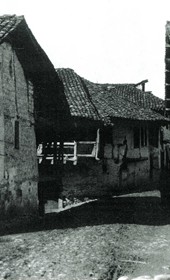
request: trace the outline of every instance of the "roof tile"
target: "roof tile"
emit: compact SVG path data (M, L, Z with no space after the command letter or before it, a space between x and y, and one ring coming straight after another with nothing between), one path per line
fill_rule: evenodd
M95 109L88 96L87 97L87 93L84 89L81 79L73 70L69 69L61 69L57 69L57 73L64 86L64 90L66 95L66 98L70 108L70 111L71 115L81 117L88 118L96 120L99 120L98 112Z
M70 114L79 117L86 117L95 120L101 120L107 123L111 123L116 118L136 120L145 121L168 121L168 119L158 112L164 109L165 105L163 100L155 96L149 92L144 92L136 88L134 84L101 84L93 83L87 80L82 78L78 75L71 69L65 68L67 69L57 69L57 72L62 82L63 82L65 94L70 108Z
M23 16L9 15L2 15L4 16L0 16L0 42L11 33L24 18Z

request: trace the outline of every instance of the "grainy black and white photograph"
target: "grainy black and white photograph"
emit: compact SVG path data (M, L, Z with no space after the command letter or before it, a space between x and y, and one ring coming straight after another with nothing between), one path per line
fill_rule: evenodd
M0 280L170 280L170 0L164 0L1 0L0 7Z

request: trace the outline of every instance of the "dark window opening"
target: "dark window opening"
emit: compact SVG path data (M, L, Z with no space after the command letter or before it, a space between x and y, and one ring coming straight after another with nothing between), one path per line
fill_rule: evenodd
M19 149L19 122L17 119L15 122L15 140L14 138L15 142L15 149Z
M11 78L12 76L12 58L9 63L9 71Z
M170 100L166 100L166 108L170 108Z
M147 129L145 127L141 127L141 147L143 147L147 146Z
M148 140L147 129L145 129L144 140L145 141L144 144L146 147L148 144Z
M165 94L166 98L170 98L170 85L167 85L166 84L165 90ZM170 80L169 83L170 84Z
M141 128L141 147L145 146L144 145L144 130L142 126Z
M159 133L159 129L156 127L152 127L152 128L149 132L149 145L150 145L157 148L158 146L158 141Z
M140 129L137 127L135 127L134 130L134 148L139 148L140 146Z
M107 144L112 144L113 143L112 136L112 130L109 126L108 128L104 128L103 134L105 135L103 135L104 139L104 143Z
M134 130L134 148L138 148L147 146L148 142L147 132L147 128L145 127L135 127Z

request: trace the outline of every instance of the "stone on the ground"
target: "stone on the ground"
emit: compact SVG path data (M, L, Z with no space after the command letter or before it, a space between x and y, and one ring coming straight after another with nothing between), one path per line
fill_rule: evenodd
M154 276L154 278L148 275L140 276L133 278L126 276L122 276L117 279L118 280L170 280L170 274L162 274Z
M129 280L129 277L127 276L122 276L117 279L119 280Z
M147 275L142 275L144 276L140 276L130 279L133 280L153 280L153 278L151 276Z
M170 280L170 274L159 274L161 275L156 275L154 278L154 280Z

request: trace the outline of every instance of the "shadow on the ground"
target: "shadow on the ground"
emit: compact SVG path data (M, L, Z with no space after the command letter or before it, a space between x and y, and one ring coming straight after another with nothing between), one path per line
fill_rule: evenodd
M2 221L0 228L0 235L44 230L53 229L63 229L106 224L113 224L117 223L126 224L133 224L148 225L159 226L163 225L170 224L170 212L162 209L159 197L152 197L146 196L144 197L115 197L111 199L102 199L81 205L81 206L72 208L58 213L54 213L46 214L43 219L37 218L38 219L28 220L12 221L8 223Z

